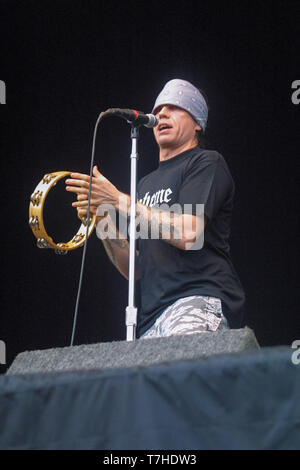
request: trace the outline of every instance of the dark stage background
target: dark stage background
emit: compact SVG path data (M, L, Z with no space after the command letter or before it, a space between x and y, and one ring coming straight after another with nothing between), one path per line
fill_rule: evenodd
M156 96L166 81L172 78L185 78L204 90L208 97L210 108L208 135L211 145L222 153L229 165L236 184L236 192L231 241L232 257L247 295L247 323L254 331L262 346L289 344L300 337L298 282L298 180L300 137L299 127L300 106L292 103L292 82L300 78L299 1L234 1L212 2L187 0L183 1L19 0L1 0L1 58L0 79L6 82L7 104L1 106L1 211L2 259L0 339L6 342L8 364L0 366L2 373L20 351L69 345L82 255L81 249L64 256L57 256L51 251L38 249L28 223L29 197L45 173L61 170L89 171L93 128L99 112L111 107L131 107L149 112ZM125 339L125 308L127 304L127 283L110 263L95 233L89 241L75 344ZM100 127L96 148L96 160L101 171L122 191L129 193L130 161L130 128L124 120L108 119ZM73 196L65 192L62 183L48 196L45 215L48 232L56 241L64 241L74 235L77 226L76 211L70 207ZM141 129L139 177L155 168L158 162L158 154L151 130Z

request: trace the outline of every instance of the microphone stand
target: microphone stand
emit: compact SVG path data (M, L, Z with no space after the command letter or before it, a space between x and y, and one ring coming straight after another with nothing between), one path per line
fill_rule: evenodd
M135 300L135 269L136 247L136 187L138 148L139 128L132 124L131 131L132 148L130 157L131 161L130 193L130 219L129 242L129 274L128 297L128 305L126 308L126 341L134 341L136 338L137 310L134 304Z

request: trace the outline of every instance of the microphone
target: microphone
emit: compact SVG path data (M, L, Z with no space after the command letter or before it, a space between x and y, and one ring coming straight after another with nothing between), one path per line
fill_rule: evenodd
M148 128L154 128L158 123L158 119L152 114L146 114L140 111L132 109L110 108L103 112L103 116L117 116L122 118L126 120L130 123L135 125L135 126L139 125L143 125Z

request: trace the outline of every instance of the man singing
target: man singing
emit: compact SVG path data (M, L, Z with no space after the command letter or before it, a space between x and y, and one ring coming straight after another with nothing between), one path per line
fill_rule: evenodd
M141 226L149 226L149 234L156 233L156 237L140 237L138 242L136 278L140 279L141 305L138 314L137 333L139 338L144 338L197 333L225 328L239 328L244 326L243 310L245 301L245 294L231 260L229 242L231 213L233 208L234 182L224 158L218 152L202 148L200 139L207 125L208 109L206 101L201 92L186 80L175 79L166 83L156 100L152 111L158 119L158 124L154 129L154 136L159 148L159 163L158 168L140 180L138 186L137 216ZM91 198L91 212L96 213L98 206L110 204L122 215L128 216L131 197L122 193L94 167ZM128 279L129 241L118 237L101 239L108 255L122 275ZM73 172L70 179L66 180L67 190L77 194L77 202L72 203L81 218L87 215L89 176ZM98 217L98 224L103 224L103 217Z

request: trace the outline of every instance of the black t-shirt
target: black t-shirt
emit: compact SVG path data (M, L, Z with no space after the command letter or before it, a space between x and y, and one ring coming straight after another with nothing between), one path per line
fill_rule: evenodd
M229 239L231 214L233 206L234 182L224 158L218 152L194 147L168 160L160 162L157 169L141 179L138 185L138 200L149 207L159 207L162 203L170 205L177 204L192 204L192 213L196 214L196 204L204 204L205 221L204 242L201 249L193 250L182 250L161 239L138 239L139 256L141 304L138 314L138 336L142 335L147 329L151 327L163 310L180 298L192 295L203 295L221 298L223 312L231 328L239 328L244 326L243 311L245 296L243 289L230 257Z

